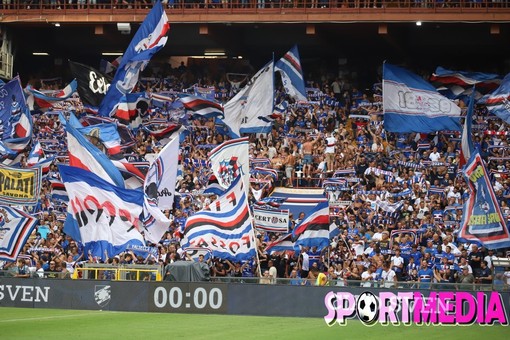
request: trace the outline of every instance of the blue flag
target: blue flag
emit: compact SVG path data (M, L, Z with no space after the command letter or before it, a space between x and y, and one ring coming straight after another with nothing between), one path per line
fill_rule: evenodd
M274 64L275 71L279 71L281 75L283 85L287 93L296 101L307 101L304 79L297 45L295 45L279 60Z
M444 130L450 130L461 131L459 120L461 112L460 108L451 101L437 92L437 90L430 84L417 75L410 72L402 68L385 63L383 69L383 93L384 127L386 131L401 133L413 132L428 133Z
M12 80L0 87L0 90L2 94L0 101L0 128L4 129L0 131L1 139L16 138L13 134L13 127L24 113L28 111L23 91L18 77L12 78Z
M121 62L113 80L99 108L99 114L102 116L112 116L115 112L114 107L121 99L125 95L131 92L134 88L138 80L140 72L143 71L153 55L165 46L167 39L166 35L169 28L168 18L160 1L157 1L138 30L124 54Z
M475 89L473 85L473 90L470 99L466 115L462 134L461 143L461 151L460 164L461 166L465 165L471 156L474 149L474 145L472 139L472 122L474 110L475 94Z
M507 225L498 203L484 163L478 151L479 150L475 150L463 170L463 174L467 182L471 192L467 200L464 205L461 227L458 234L458 239L462 242L479 242L489 249L496 249L510 247L510 236Z
M510 123L510 73L505 76L505 77L501 83L500 87L493 92L485 96L479 100L479 104L485 104L490 113L495 115L500 118L507 123Z

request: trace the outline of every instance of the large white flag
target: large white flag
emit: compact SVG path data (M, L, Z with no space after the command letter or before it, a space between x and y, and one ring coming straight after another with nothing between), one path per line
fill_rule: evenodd
M157 206L163 210L173 208L176 181L178 164L179 146L179 134L176 134L172 140L161 150L150 166L145 178L144 187L145 194L152 200L157 200Z
M223 143L211 151L209 155L209 160L211 163L211 168L219 183L224 188L228 189L237 177L241 176L243 180L246 193L248 196L249 180L249 148L248 137L241 138L230 140Z
M224 117L223 122L228 126L233 136L239 137L241 133L269 133L271 130L272 120L268 117L273 114L274 102L274 63L272 61L267 64L254 75L244 88L239 91L231 100L224 105Z
M163 214L161 210L172 209L174 201L175 190L178 162L179 138L179 134L176 134L172 140L161 150L149 168L144 184L144 221L145 232L144 230L145 239L153 243L158 243L166 231L167 231L171 221Z
M104 258L105 250L110 258L133 246L144 246L143 237L139 231L140 223L139 216L142 212L143 192L136 190L124 189L111 184L89 171L74 167L59 165L59 171L69 197L68 214L64 227L64 232L85 245L85 253L89 252L93 255Z

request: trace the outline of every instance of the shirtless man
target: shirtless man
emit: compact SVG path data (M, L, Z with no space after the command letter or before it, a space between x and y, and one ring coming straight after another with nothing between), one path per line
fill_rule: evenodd
M284 156L285 172L287 179L287 186L289 187L293 187L292 180L294 170L295 162L296 164L296 159L292 153L290 151L288 147L285 147L284 152Z
M318 140L319 139L313 140L312 138L309 134L306 138L306 140L302 145L302 149L301 151L303 155L303 175L308 178L311 177L312 170L313 156L313 151L314 147Z

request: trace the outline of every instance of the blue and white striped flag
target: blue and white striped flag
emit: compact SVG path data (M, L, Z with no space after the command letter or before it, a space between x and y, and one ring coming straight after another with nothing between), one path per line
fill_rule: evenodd
M253 227L246 194L243 182L240 177L237 177L225 194L215 201L211 203L209 211L205 210L200 211L187 219L185 226L181 243L181 248L185 249L191 247L209 248L215 257L236 261L248 260L256 255L256 248Z
M275 71L279 71L281 75L284 88L291 98L297 101L307 101L305 85L298 49L296 44L279 60L275 64Z
M167 41L167 32L169 28L168 18L160 1L157 1L149 12L124 53L122 60L116 72L113 80L99 108L99 114L102 116L112 116L115 112L115 107L120 101L123 96L132 92L138 80L140 72L143 71L154 54L164 47Z
M0 237L0 260L7 261L15 261L18 255L23 248L38 221L39 220L21 210L8 206L0 206L0 232L2 237Z

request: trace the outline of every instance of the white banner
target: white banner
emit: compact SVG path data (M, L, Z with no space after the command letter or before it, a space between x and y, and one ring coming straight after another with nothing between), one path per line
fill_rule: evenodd
M260 117L265 118L273 114L274 100L274 79L273 62L271 61L254 75L243 89L239 92L228 102L224 106L224 111L225 117L223 121L236 135L240 136L240 133L269 133L273 122L260 119Z
M383 80L384 113L390 113L425 116L431 118L445 116L460 116L461 112L460 108L447 98L436 92L414 88L410 88L405 84L387 80Z
M267 210L254 207L253 210L254 224L257 229L262 230L273 232L279 232L286 233L288 232L289 218L289 210Z

